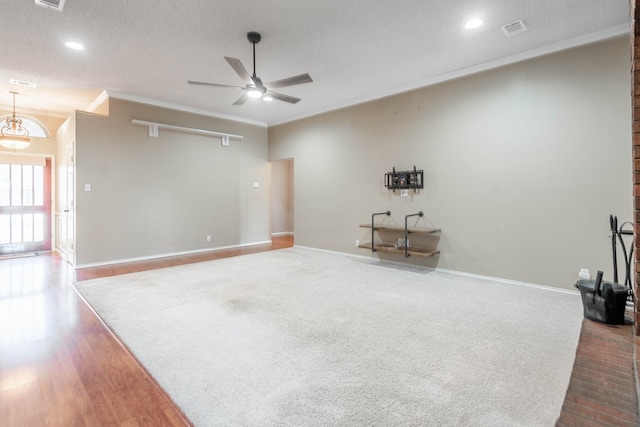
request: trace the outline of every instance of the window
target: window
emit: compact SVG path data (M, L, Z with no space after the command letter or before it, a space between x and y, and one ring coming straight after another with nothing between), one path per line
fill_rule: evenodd
M28 131L30 137L50 138L50 135L47 129L41 122L34 118L27 116L16 114L16 118L21 119L22 121L22 127ZM8 115L0 116L0 123L4 123L7 118L11 118L13 116L9 113Z

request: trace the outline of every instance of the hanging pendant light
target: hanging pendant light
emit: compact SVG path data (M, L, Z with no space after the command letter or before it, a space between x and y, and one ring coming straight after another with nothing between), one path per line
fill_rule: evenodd
M11 91L13 92L9 92L13 95L13 113L11 117L6 119L5 125L0 130L0 145L6 148L15 150L18 149L24 149L30 146L30 140L28 130L22 127L22 120L16 118L15 109L15 96L19 93Z

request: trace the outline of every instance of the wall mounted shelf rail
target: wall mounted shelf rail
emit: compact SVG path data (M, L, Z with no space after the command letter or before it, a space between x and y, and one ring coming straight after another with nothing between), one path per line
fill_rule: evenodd
M229 139L242 140L244 136L232 134L207 130L201 129L178 126L135 119L131 119L131 123L135 125L148 127L150 137L158 137L159 129L163 129L176 132L206 136L210 137L221 138L222 144L224 146L229 146Z

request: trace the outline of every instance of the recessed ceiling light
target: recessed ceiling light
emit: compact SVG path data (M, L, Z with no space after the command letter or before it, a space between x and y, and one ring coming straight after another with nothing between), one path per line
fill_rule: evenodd
M468 29L474 29L478 28L483 25L483 20L476 18L470 20L465 23L465 28Z
M75 42L69 41L71 42L66 42L65 45L67 47L74 50L84 50L84 46L81 44L77 42Z

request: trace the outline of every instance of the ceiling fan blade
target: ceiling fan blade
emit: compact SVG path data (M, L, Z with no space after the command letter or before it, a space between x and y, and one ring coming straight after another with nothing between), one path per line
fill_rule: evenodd
M242 96L235 101L232 105L241 105L245 103L247 101L248 97L247 93L245 92Z
M255 85L254 81L243 65L239 59L225 56L225 59L229 64L236 72L246 84L251 85Z
M265 84L266 87L271 88L277 88L295 85L304 83L313 82L313 81L309 74L306 73L295 76L275 81Z
M300 101L302 99L275 92L269 90L268 92L267 90L267 95L270 95L272 98L294 104Z
M229 85L213 83L196 81L187 81L189 84L196 85L210 86L219 87L239 88L243 88L242 87L233 85Z

